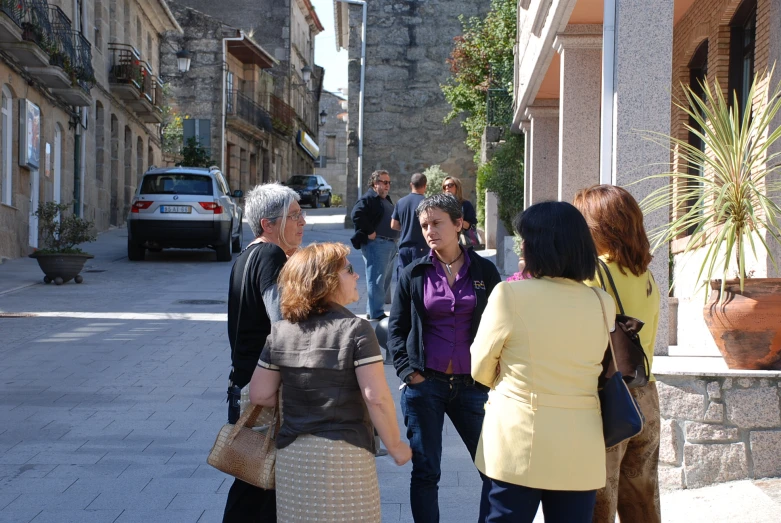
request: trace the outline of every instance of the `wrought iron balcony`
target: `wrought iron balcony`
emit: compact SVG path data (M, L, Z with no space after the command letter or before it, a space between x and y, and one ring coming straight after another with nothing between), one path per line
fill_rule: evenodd
M47 65L49 61L48 55L52 48L53 41L51 24L49 17L49 7L46 0L0 0L0 49L6 51L23 66L41 67Z
M119 43L110 43L108 47L112 54L112 63L109 75L109 82L112 90L134 110L142 121L149 123L160 123L162 119L162 86L160 80L152 74L151 68L147 62L142 59L139 52L132 45Z
M271 116L273 129L277 132L283 135L292 135L295 130L295 112L292 107L281 99L272 95L271 98Z
M265 109L240 91L233 90L226 93L226 111L227 123L253 135L259 135L273 130L271 117Z
M487 125L501 127L511 125L513 117L513 96L505 89L488 89L486 100L486 121Z

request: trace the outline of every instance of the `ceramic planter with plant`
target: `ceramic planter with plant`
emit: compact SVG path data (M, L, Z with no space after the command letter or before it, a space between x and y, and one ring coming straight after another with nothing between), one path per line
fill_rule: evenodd
M92 223L73 214L63 216L63 212L71 208L71 204L48 202L39 205L38 209L34 215L38 217L42 239L43 248L29 255L36 259L45 275L44 282L48 284L52 282L59 285L74 279L76 283L80 283L84 280L80 274L86 261L94 256L84 252L75 245L95 241L96 237Z
M774 199L781 195L781 185L778 181L781 128L773 125L781 106L781 84L768 93L767 101L755 103L755 85L769 85L772 72L756 76L747 98L749 107L740 116L737 97L730 103L717 82L702 85L702 95L698 96L693 89L684 86L686 101L677 105L689 119L686 129L704 144L703 150L682 139L664 135L676 151L682 170L651 177L670 178L671 184L654 191L641 203L645 212L672 212L670 223L653 232L652 241L655 248L683 236L689 236L684 255L700 248L703 258L698 270L696 281L707 287L704 319L728 366L734 369L781 369L781 279L751 277L746 260L748 252L757 260L763 254L776 266L768 242L781 242L781 229L778 221L781 209Z

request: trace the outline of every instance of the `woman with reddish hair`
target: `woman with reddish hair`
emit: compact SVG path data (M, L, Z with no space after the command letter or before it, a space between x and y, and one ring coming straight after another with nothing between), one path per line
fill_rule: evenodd
M660 293L649 267L651 260L650 245L643 223L643 214L634 197L625 189L611 185L598 185L578 191L573 203L584 216L591 232L600 260L596 278L586 284L593 286L603 286L616 302L616 310L645 322L639 334L640 340L648 360L648 373L652 364L659 319ZM621 520L636 523L661 523L661 517L658 481L658 465L660 438L660 420L659 401L654 377L651 374L647 386L630 389L645 418L644 428L640 434L618 445L607 449L607 483L605 488L599 490L593 519L594 523L613 523L617 511Z

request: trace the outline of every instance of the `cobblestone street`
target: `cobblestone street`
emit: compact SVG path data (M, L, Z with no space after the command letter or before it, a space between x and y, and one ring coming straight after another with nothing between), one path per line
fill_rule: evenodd
M218 522L232 480L204 463L226 414L225 397L229 360L225 321L227 286L231 264L215 262L213 251L167 251L149 255L146 262L129 262L126 257L126 229L112 229L87 248L97 256L87 265L84 284L44 285L34 260L23 258L0 266L0 522ZM700 490L678 491L663 496L664 521L778 521L781 490L778 481L740 482ZM446 427L440 500L443 522L475 522L480 491L478 474L451 424ZM384 522L411 521L408 502L410 464L397 468L389 457L378 458ZM344 209L308 210L306 241L348 241L351 232L343 228ZM365 295L361 254L353 252L350 260L360 270L359 290ZM398 400L398 381L389 365L385 370L391 389ZM358 314L365 313L363 300L351 307ZM249 227L245 227L245 246L249 239Z

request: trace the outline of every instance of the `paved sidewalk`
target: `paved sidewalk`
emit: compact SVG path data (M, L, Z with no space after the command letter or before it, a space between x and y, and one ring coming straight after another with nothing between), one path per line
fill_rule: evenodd
M225 321L227 285L231 264L216 262L212 251L169 251L150 255L145 262L128 262L125 251L126 229L115 229L100 235L98 241L85 247L96 256L87 266L87 271L84 284L44 285L35 260L24 258L0 264L0 522L219 522L231 479L205 464L205 458L226 415L225 398L229 360ZM663 494L664 521L759 522L778 521L781 507L781 480L744 482ZM445 429L440 500L443 523L476 521L479 493L478 474L452 425L448 422ZM377 458L384 522L411 522L408 497L410 464L397 468L389 457ZM309 210L306 241L348 241L352 233L342 228L344 209ZM365 295L362 257L354 251L349 259L359 270L361 295ZM398 381L391 367L385 367L386 375L398 404ZM358 314L365 313L365 300L350 307ZM183 303L194 300L213 300L214 304Z

